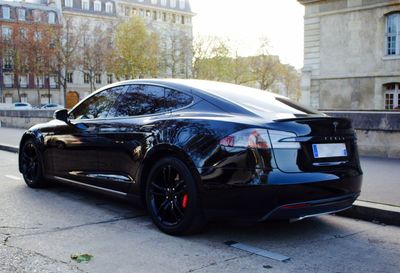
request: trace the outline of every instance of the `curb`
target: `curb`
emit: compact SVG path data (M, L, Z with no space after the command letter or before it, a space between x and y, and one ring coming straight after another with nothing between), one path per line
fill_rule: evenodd
M337 215L374 222L377 222L385 224L390 225L400 226L400 207L396 206L389 205L357 200L350 209L337 213Z
M5 144L0 143L0 150L1 150L9 152L17 153L19 152L19 148L20 147L16 146Z
M351 218L364 220L372 222L377 222L385 224L390 225L400 226L400 207L396 206L389 205L370 202L366 201L356 200L351 208L347 210L335 214L337 215ZM0 143L0 150L9 152L18 153L20 147Z

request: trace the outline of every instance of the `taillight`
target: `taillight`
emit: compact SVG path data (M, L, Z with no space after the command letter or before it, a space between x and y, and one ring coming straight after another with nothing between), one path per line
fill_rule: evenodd
M242 130L225 137L220 141L220 145L228 147L236 147L249 148L266 149L270 148L279 149L300 149L300 144L296 140L296 134L290 132L273 130L261 129L257 128L255 129L248 129Z
M247 129L234 133L222 139L220 142L221 145L229 147L233 147L254 148L265 149L270 148L269 138L268 134L268 130L264 129Z

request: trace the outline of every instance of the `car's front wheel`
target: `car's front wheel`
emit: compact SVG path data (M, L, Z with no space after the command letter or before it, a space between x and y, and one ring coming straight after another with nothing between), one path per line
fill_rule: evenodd
M21 153L20 158L21 169L23 177L25 181L28 186L34 188L38 188L46 186L47 184L43 175L42 163L40 153L38 148L36 144L33 139L29 139L24 143L20 152Z
M204 226L205 222L200 200L200 195L196 181L189 169L180 159L173 157L165 157L157 162L151 170L147 179L146 192L146 201L149 213L153 221L159 229L168 234L175 235L179 235L193 233L200 231Z

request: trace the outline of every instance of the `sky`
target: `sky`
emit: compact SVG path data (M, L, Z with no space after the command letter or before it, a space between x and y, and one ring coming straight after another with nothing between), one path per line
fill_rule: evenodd
M303 67L303 58L304 26L303 21L304 11L304 7L295 0L190 0L192 11L197 14L193 19L193 30L194 36L218 36L231 41L231 48L238 49L238 53L243 56L253 55L256 54L260 43L260 39L266 37L269 42L271 54L278 55L283 63L291 64L299 69Z

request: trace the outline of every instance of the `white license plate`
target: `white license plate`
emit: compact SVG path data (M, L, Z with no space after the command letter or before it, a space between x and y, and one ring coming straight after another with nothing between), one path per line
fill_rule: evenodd
M312 146L314 158L319 158L338 157L344 157L348 156L346 146L344 143L332 143L330 144L313 144Z

